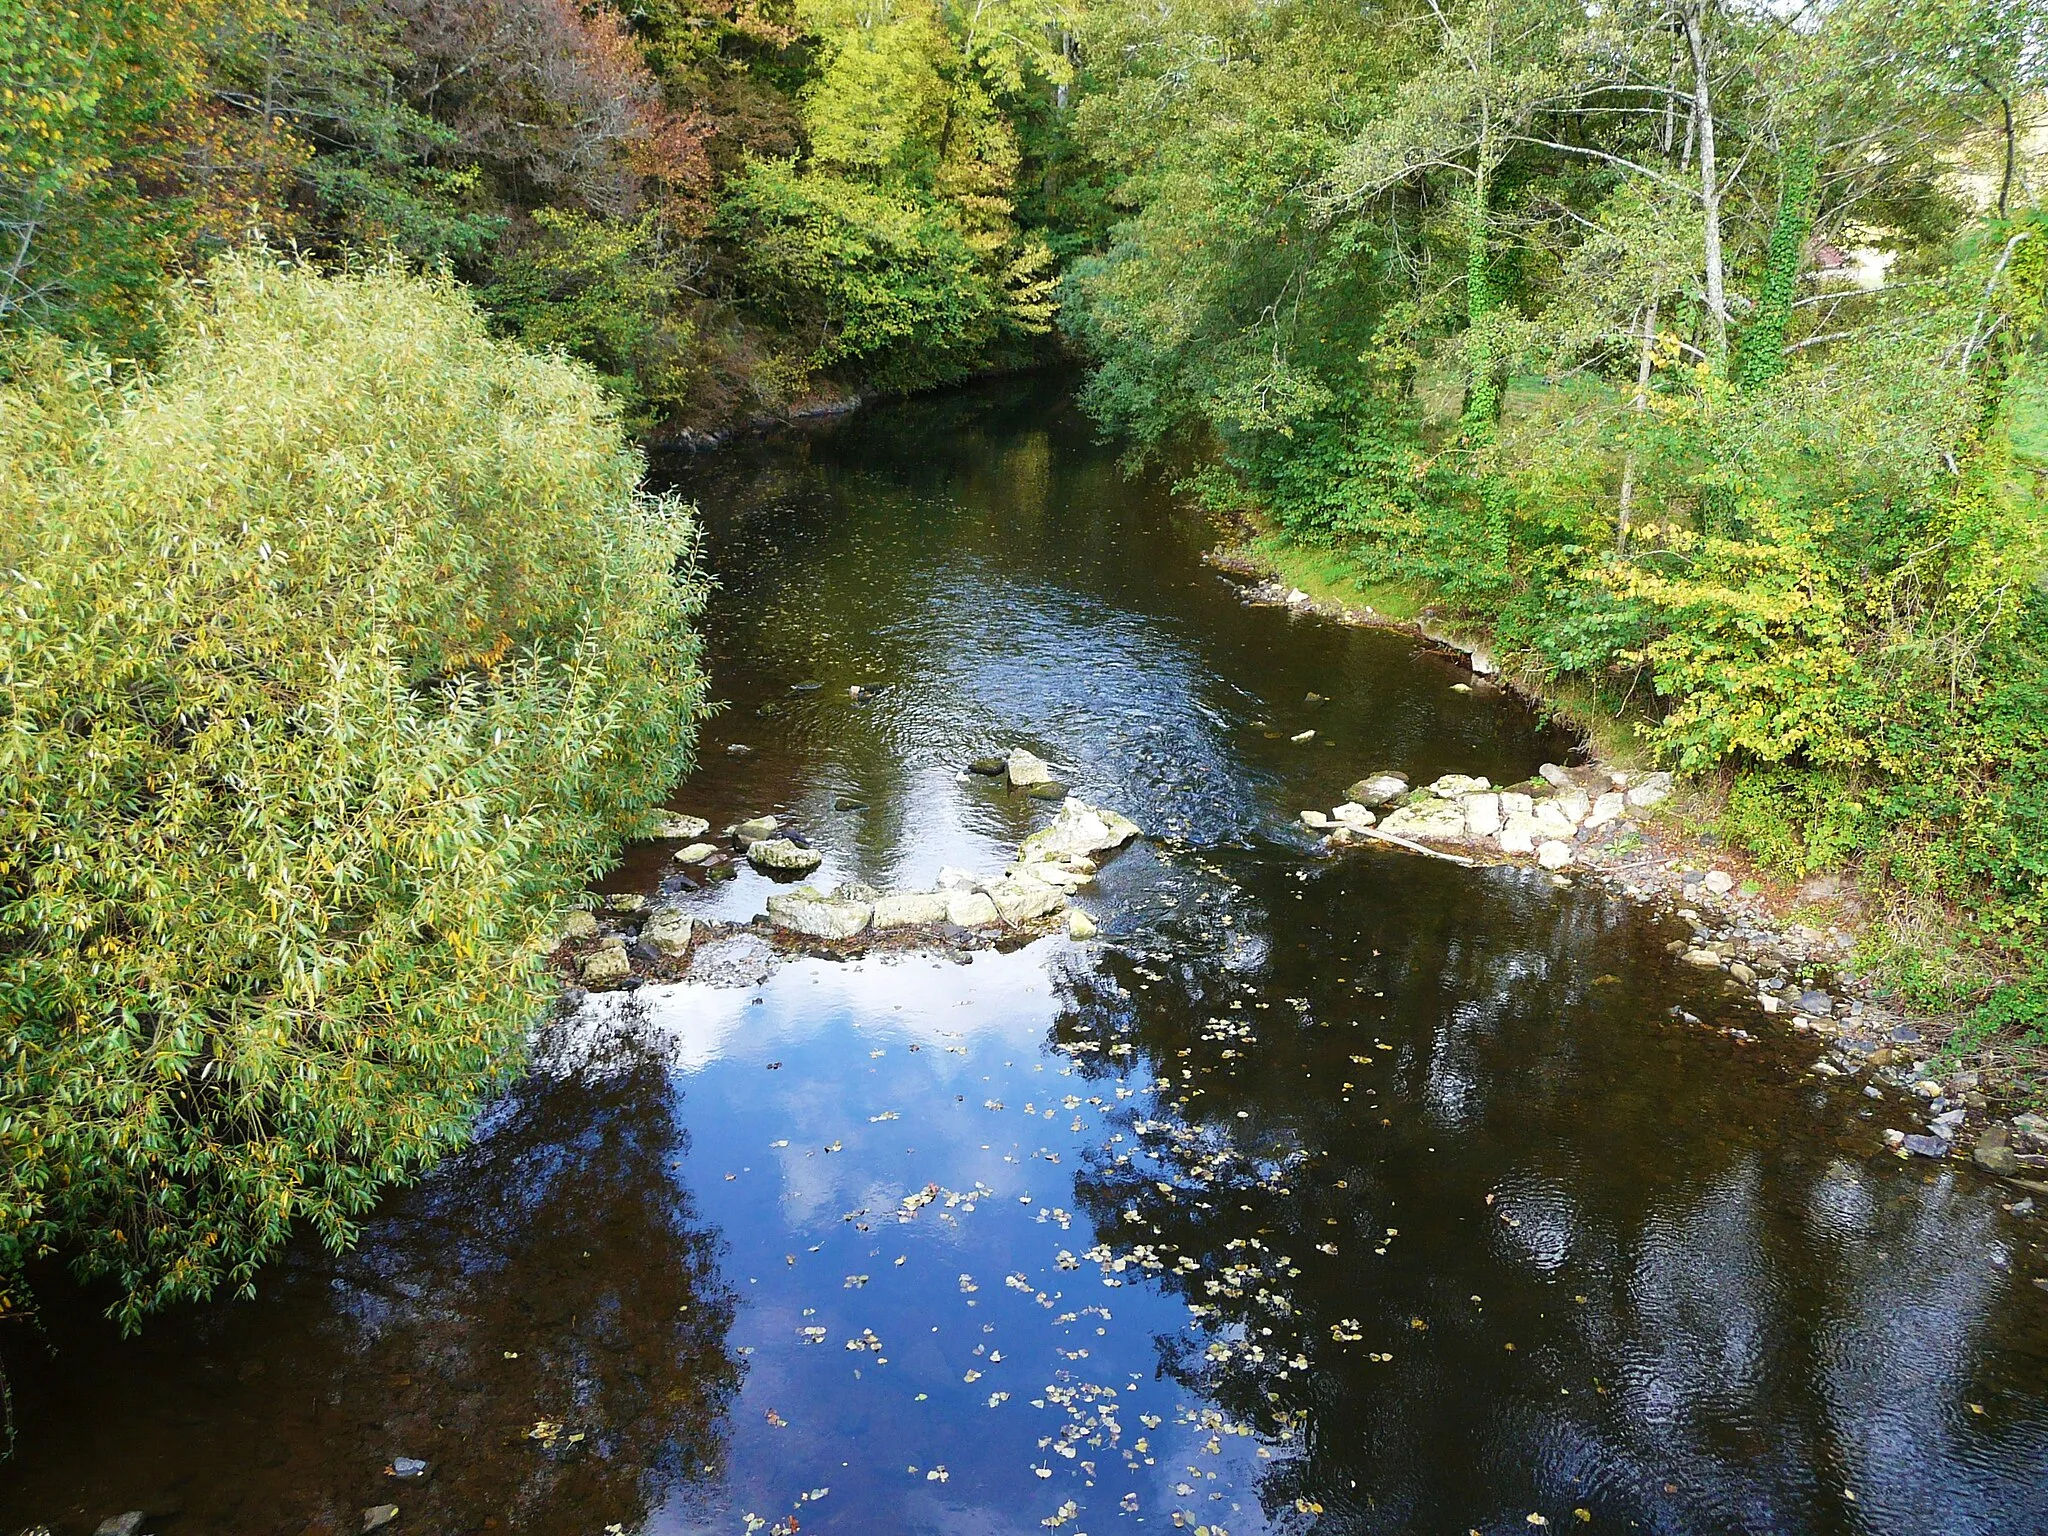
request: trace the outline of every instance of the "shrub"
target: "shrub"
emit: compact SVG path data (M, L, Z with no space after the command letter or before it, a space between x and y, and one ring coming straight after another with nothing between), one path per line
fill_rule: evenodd
M585 370L493 338L455 286L386 268L333 278L239 257L175 299L162 371L124 385L48 353L18 356L0 407L0 679L0 1003L7 1020L0 1070L0 1286L40 1251L69 1252L82 1275L117 1279L122 1321L227 1284L242 1291L300 1218L339 1248L386 1183L414 1175L462 1137L483 1096L512 1069L543 992L537 940L557 903L610 857L622 832L687 765L700 704L692 514L645 493L605 393Z

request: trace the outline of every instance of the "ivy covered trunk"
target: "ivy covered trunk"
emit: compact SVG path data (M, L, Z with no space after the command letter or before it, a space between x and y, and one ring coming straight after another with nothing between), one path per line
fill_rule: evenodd
M1794 141L1787 149L1783 165L1779 206L1767 253L1765 273L1754 317L1743 337L1736 366L1736 381L1745 389L1759 388L1784 373L1785 343L1807 242L1815 218L1817 183L1817 147L1810 133Z
M1463 423L1466 438L1476 443L1492 438L1501 406L1495 320L1500 298L1492 283L1487 244L1490 181L1483 161L1476 172L1467 228L1467 349L1469 376Z

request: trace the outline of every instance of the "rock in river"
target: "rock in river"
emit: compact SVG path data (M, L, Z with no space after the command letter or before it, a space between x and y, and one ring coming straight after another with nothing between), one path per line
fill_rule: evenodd
M1464 806L1456 802L1420 799L1394 812L1380 824L1383 831L1412 838L1440 841L1462 840L1466 834L1467 824Z
M1058 817L1051 824L1025 838L1019 849L1020 862L1052 862L1091 855L1117 847L1142 834L1136 823L1114 811L1093 806L1070 796L1064 803Z
M822 861L822 855L816 850L799 844L788 838L766 838L749 843L746 856L758 869L791 872L805 872L816 868Z
M855 937L869 926L875 910L871 902L844 898L804 885L768 898L768 913L773 926L815 938L838 941Z
M1382 808L1409 791L1406 775L1392 772L1380 772L1354 783L1347 791L1347 799L1375 810Z
M1048 763L1026 749L1016 748L1009 753L1006 763L1006 773L1010 784L1015 787L1023 787L1052 782L1055 777Z
M770 814L741 822L727 829L727 833L743 847L750 846L754 842L771 838L780 828L780 821Z
M682 907L662 904L651 911L642 928L640 936L643 942L665 958L679 958L687 953L693 932L693 920Z
M1024 873L1006 874L985 883L983 889L1004 921L1012 925L1017 925L1063 907L1066 901L1064 893L1054 886Z
M664 840L692 841L701 837L709 830L709 822L701 818L671 813L657 813L653 837Z
M961 928L973 928L987 926L999 920L998 908L988 894L979 890L956 890L948 893L946 920Z
M704 842L694 842L677 851L674 857L675 862L688 866L701 865L718 856L720 851L715 844Z
M874 902L872 926L877 930L914 926L934 925L947 921L949 909L949 893L914 891L885 894Z
M579 966L580 975L586 983L594 986L608 984L622 980L631 975L631 964L622 938L612 937L603 941L598 948L583 957Z

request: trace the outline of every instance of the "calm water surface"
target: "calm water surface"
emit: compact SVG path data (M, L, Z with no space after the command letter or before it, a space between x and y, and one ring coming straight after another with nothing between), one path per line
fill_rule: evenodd
M1318 1532L2048 1533L2048 1260L2007 1187L1885 1155L1879 1133L1909 1111L1803 1075L1809 1048L1668 960L1669 917L1529 870L1466 870L1373 850L1326 857L1290 823L1372 768L1519 778L1570 745L1399 639L1246 608L1196 557L1212 536L1153 487L1123 479L1052 383L1027 383L873 412L826 431L656 467L705 505L720 588L708 621L721 713L675 806L720 822L773 809L829 850L822 878L927 883L946 865L988 869L1053 809L958 772L968 758L1023 743L1148 830L1082 899L1104 926L1096 945L1047 938L1011 952L762 965L745 941L726 944L725 983L605 996L546 1030L535 1073L490 1114L474 1147L384 1206L345 1258L303 1245L268 1273L258 1301L180 1312L126 1343L56 1284L40 1337L6 1340L19 1443L0 1471L0 1532L41 1524L64 1536L136 1507L158 1532L352 1532L385 1501L408 1532ZM749 918L772 887L750 873L690 898L709 916ZM650 891L671 874L663 845L635 850L607 888ZM422 1480L386 1476L395 1456L427 1459Z

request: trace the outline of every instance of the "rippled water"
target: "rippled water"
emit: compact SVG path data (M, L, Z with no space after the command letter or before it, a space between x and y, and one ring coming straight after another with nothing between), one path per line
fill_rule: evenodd
M1666 956L1667 919L1591 888L1516 869L1465 870L1369 848L1329 858L1290 825L1370 768L1519 778L1569 744L1401 640L1246 607L1196 557L1210 536L1154 487L1123 479L1050 383L1023 383L872 412L828 430L660 467L706 505L720 587L708 625L723 712L675 806L722 821L773 808L829 851L822 878L927 883L944 864L988 868L1053 809L958 771L969 757L1021 743L1149 830L1081 900L1104 924L1100 943L757 967L733 944L735 986L656 986L601 997L545 1033L536 1072L491 1114L475 1147L384 1206L351 1256L298 1247L254 1301L179 1313L125 1344L59 1288L41 1341L7 1340L20 1442L0 1471L0 1531L42 1521L62 1535L135 1507L162 1533L357 1531L365 1506L396 1502L399 1531L784 1532L1528 1532L2048 1532L2048 1259L2006 1185L1887 1156L1878 1133L1909 1110L1805 1075L1809 1052ZM750 873L690 898L707 914L746 919L772 887ZM607 888L672 885L667 844L635 850ZM424 1479L386 1477L395 1456L427 1459Z

